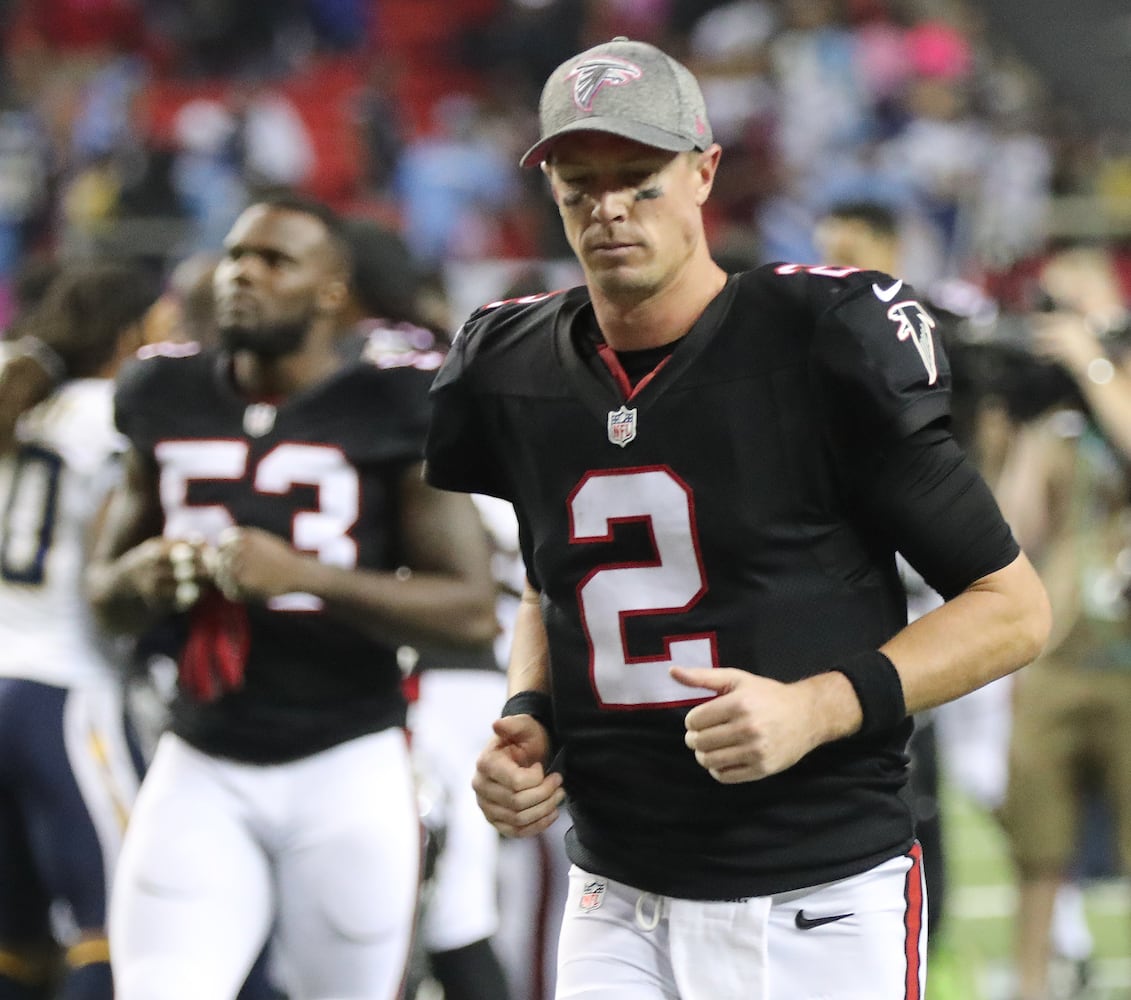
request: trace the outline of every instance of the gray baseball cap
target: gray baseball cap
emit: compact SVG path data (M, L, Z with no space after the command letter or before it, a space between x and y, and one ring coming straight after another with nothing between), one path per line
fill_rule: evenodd
M599 131L623 137L660 149L675 151L705 150L713 141L702 94L695 78L687 68L651 44L617 37L568 59L551 74L543 89L540 102L541 139L519 160L522 167L536 166L547 157L550 147L560 136L579 131Z

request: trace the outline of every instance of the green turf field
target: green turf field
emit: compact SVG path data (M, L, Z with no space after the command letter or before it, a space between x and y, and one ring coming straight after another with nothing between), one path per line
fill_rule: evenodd
M962 796L947 790L944 794L945 845L951 879L948 924L938 942L939 950L930 967L927 1000L1012 1000L1011 941L1015 897L1011 870L1000 832L991 820ZM1086 895L1089 922L1096 944L1091 986L1079 995L1080 1000L1126 1000L1131 997L1131 888L1120 879L1088 885ZM1068 968L1055 970L1067 976Z

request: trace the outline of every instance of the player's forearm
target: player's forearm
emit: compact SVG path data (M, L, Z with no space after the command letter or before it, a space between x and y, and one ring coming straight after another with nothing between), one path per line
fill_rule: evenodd
M133 584L128 562L128 555L116 560L90 562L84 575L87 598L99 623L107 630L120 634L139 634L171 612L170 608L159 608L148 602Z
M895 665L902 683L907 712L912 714L955 699L1027 664L1037 656L1047 640L1051 616L1045 588L1023 553L1008 566L978 581L956 597L907 626L881 648Z
M29 355L15 353L5 359L0 368L0 454L9 450L15 445L15 429L20 417L35 405L45 399L53 390L55 383L49 374Z
M808 713L805 727L811 737L813 746L850 736L859 730L864 718L862 708L852 685L844 673L833 670L815 675L797 683L798 687L803 688L808 699Z
M516 614L512 645L508 662L508 695L524 691L539 691L548 692L550 688L549 667L549 645L541 612L539 593L527 583Z
M173 575L165 557L166 551L162 536L163 519L153 472L136 450L130 449L124 459L124 483L108 496L93 520L90 528L84 584L87 598L101 623L113 632L137 634L172 612L176 590Z
M1131 461L1131 380L1125 372L1117 368L1113 370L1105 358L1099 360L1108 366L1107 371L1101 367L1101 376L1096 378L1091 368L1076 373L1077 383L1088 405L1090 411L1108 441L1118 450L1125 461Z
M307 559L302 578L294 589L320 597L331 612L360 630L385 642L402 643L435 643L465 648L489 647L497 635L493 588L453 575L438 573L381 572L364 570L346 570Z

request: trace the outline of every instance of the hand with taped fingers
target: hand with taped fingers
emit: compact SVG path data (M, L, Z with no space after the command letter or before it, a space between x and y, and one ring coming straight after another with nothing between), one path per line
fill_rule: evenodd
M528 714L501 717L493 723L494 735L477 760L473 785L481 811L499 832L509 837L532 837L548 829L558 817L558 810L565 797L560 773L546 774L544 769L550 749L548 735L544 727Z
M213 574L214 581L225 597L233 601L264 600L303 589L300 581L303 568L311 560L278 536L258 528L248 527L232 527L225 530L219 537Z
M845 715L859 714L859 706L843 673L822 674L793 683L784 683L734 668L671 668L671 676L682 684L715 692L715 696L689 710L685 719L685 743L695 754L696 760L719 783L730 784L758 780L785 770L835 734L831 728L836 725L835 706L828 696L850 699L845 707Z
M136 546L122 557L122 571L130 581L130 585L147 606L160 610L186 611L200 598L202 588L211 584L211 567L213 550L200 540L175 539L153 537Z

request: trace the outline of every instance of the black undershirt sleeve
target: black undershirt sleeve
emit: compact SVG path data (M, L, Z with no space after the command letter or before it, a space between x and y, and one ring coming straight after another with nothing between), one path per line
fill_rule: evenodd
M901 440L889 450L861 490L865 516L941 596L950 599L977 580L1010 564L1021 551L987 484L941 422L934 423Z

